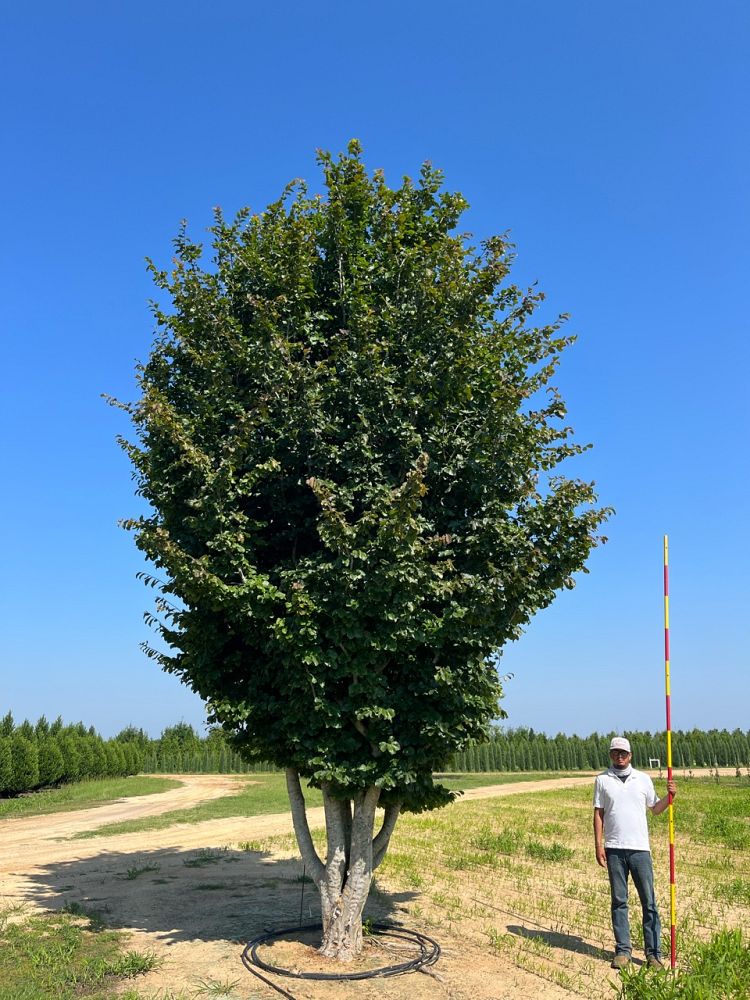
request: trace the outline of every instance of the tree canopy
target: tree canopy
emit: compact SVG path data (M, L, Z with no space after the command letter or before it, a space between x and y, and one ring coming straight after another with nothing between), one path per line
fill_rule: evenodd
M181 228L169 272L149 264L159 293L153 309L158 329L149 359L138 370L141 399L125 406L137 430L136 442L123 442L151 511L126 523L157 572L146 580L161 590L153 622L168 648L148 652L207 701L211 720L224 724L246 754L261 756L346 797L378 789L379 801L419 810L449 798L431 779L455 752L484 737L501 695L495 656L583 567L608 511L595 506L594 485L557 474L559 463L583 450L564 421L566 406L550 382L561 354L574 338L560 332L563 319L536 327L530 321L544 295L508 281L514 248L499 235L474 248L457 227L467 204L462 195L444 190L442 173L430 165L392 190L380 170L368 175L356 140L339 158L320 152L326 194L310 196L303 182L294 182L262 213L242 210L228 222L218 209L210 233L210 255Z

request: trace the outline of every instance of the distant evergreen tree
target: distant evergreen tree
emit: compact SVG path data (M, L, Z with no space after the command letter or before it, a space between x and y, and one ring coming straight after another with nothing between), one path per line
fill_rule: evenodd
M18 793L33 790L39 783L39 762L38 749L34 742L17 730L11 738L11 750L12 770L11 791Z
M55 739L61 752L63 764L62 780L67 782L79 781L82 775L81 766L81 755L78 743L78 737L62 730Z
M37 722L34 728L36 738L43 737L49 735L49 724L43 714Z
M25 719L21 725L17 727L15 732L23 737L32 741L35 739L36 735L34 727L28 719Z
M48 735L49 727L45 730L41 730L42 735L37 738L39 777L39 786L44 787L56 784L62 779L64 772L64 766L63 757L58 742L55 738Z
M84 729L83 735L76 727L76 740L80 758L79 775L81 779L87 779L92 777L95 773L95 761L93 747Z
M9 794L12 790L13 778L13 773L10 737L0 736L0 796Z
M142 728L137 728L133 725L129 725L118 733L114 738L120 744L132 743L142 750L146 750L152 742L148 736Z

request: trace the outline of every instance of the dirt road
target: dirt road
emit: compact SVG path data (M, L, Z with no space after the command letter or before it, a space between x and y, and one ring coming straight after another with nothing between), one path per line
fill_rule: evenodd
M123 852L171 848L178 850L218 848L244 840L255 839L293 832L290 812L257 816L252 818L240 817L179 824L160 830L103 836L85 840L68 840L76 834L112 823L158 815L173 810L188 808L209 800L229 794L238 788L238 778L219 775L177 775L171 777L183 782L180 788L161 793L122 799L107 805L70 812L0 821L0 898L9 901L23 898L23 884L32 860L44 866L61 862L98 856L112 851ZM466 790L459 801L578 786L591 783L591 777L587 775L489 786ZM325 825L322 806L308 810L309 823L312 829Z

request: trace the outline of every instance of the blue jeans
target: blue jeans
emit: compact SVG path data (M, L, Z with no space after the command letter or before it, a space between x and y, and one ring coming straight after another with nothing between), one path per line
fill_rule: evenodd
M641 903L645 955L660 957L661 925L655 899L652 862L650 852L611 848L606 848L606 854L611 896L611 912L616 954L630 954L632 950L628 916L628 875L631 875Z

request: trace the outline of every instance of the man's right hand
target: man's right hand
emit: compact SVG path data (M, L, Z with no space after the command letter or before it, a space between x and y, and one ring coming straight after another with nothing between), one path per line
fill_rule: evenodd
M595 850L596 852L596 857L598 864L602 867L606 868L607 866L606 854L603 846L596 846Z

